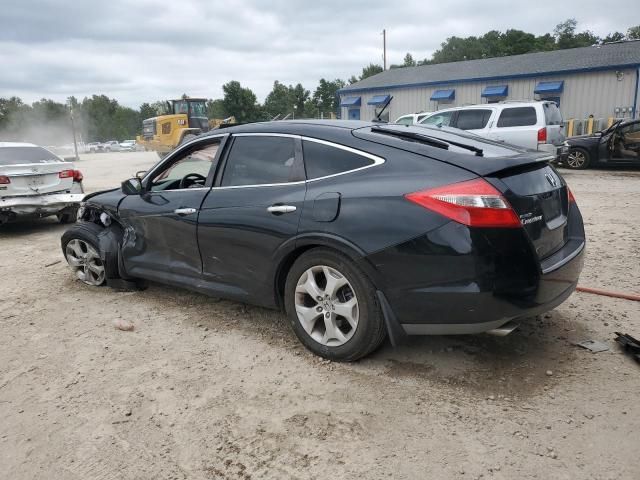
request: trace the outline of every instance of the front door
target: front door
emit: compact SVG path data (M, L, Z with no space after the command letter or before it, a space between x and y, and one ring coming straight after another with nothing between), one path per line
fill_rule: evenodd
M611 160L620 163L640 163L640 121L625 124L617 128L614 133L611 140Z
M136 277L161 280L168 283L182 282L186 277L197 278L201 277L202 267L197 240L197 223L201 205L210 188L217 163L221 138L217 138L195 145L173 155L150 172L143 181L143 194L126 196L119 207L120 217L124 224L126 233L122 248L123 261L127 273Z
M285 249L293 247L305 195L304 168L302 164L300 141L296 138L284 135L236 134L223 162L224 171L203 203L199 219L198 238L203 264L203 279L215 290L221 290L227 296L268 306L273 306L275 289L273 281L276 259Z

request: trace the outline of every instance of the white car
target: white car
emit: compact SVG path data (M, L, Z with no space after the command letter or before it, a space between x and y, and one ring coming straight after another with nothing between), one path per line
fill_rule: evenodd
M411 125L417 124L421 122L425 117L429 116L433 112L422 112L418 113L410 114L403 115L397 118L395 122L396 124Z
M121 150L120 144L119 142L115 140L111 140L111 141L104 142L102 145L102 151L104 152L119 151Z
M562 116L556 103L552 101L540 101L520 102L509 101L444 109L432 113L421 121L419 124L452 127L468 131L483 137L535 150L543 151L557 156L566 155L568 148L565 142L565 136Z
M85 145L84 149L84 153L96 153L101 151L102 149L102 144L99 142L90 142Z
M125 140L119 144L121 152L122 151L135 151L136 149L136 140Z
M48 150L33 144L26 143L0 142L0 225L24 217L43 217L56 215L61 223L75 222L77 209L84 196L82 184L83 177L81 172L75 168L73 163L65 161Z

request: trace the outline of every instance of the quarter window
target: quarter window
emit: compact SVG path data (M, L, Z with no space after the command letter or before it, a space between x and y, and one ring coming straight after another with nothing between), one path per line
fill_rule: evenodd
M370 159L352 152L338 148L311 141L303 141L304 162L308 179L318 178L345 172L372 165L374 162Z
M234 138L233 144L227 160L221 186L234 186L272 184L285 183L291 181L295 159L294 139L285 137L238 136Z
M492 110L476 109L472 109L468 110L459 110L456 123L456 127L463 130L483 129L487 124L491 115Z
M517 107L513 108L507 108L503 109L498 120L497 127L512 127L536 125L537 119L536 111L534 107Z

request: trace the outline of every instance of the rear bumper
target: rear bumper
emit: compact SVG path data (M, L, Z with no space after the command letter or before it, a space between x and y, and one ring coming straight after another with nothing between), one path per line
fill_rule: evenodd
M70 207L77 207L84 197L84 193L55 193L50 194L0 198L0 213L10 217L17 216L43 216L55 214Z
M540 262L535 256L523 229L506 230L472 229L452 222L421 237L372 255L368 259L380 275L381 289L387 299L395 321L407 335L479 333L497 328L510 321L533 317L556 307L566 300L575 290L584 262L585 240L579 212L572 220L578 232L559 251Z

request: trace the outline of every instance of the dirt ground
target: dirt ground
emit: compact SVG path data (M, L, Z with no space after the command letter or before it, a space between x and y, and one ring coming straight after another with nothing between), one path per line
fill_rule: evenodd
M65 228L51 219L0 227L0 479L340 479L345 478L444 479L637 479L640 423L640 365L623 354L612 340L617 330L640 337L640 303L580 293L549 314L528 322L503 339L486 335L412 338L408 345L395 349L388 345L356 364L337 364L317 359L298 343L282 314L158 285L141 292L118 293L107 288L89 288L75 280L63 260L58 241ZM580 285L640 294L640 171L588 171L575 173L563 171L585 216L589 251ZM78 165L84 174L87 191L113 186L156 161L152 153L84 155ZM605 341L611 350L595 355L572 344L587 339ZM134 321L134 332L115 330L111 322L120 317Z

